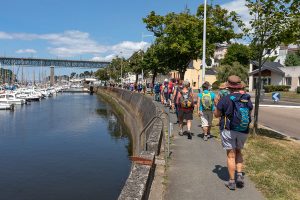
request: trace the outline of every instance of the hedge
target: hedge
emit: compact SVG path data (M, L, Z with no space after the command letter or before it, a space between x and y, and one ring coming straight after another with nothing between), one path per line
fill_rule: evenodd
M288 90L292 87L291 86L283 85L266 85L265 84L264 89L266 93L278 91L290 91Z
M300 86L298 86L296 90L296 92L300 94Z

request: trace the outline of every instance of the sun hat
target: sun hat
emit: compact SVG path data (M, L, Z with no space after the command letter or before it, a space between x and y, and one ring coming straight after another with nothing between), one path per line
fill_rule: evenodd
M226 87L229 88L235 89L239 89L243 88L243 85L242 85L240 77L235 75L230 75L232 76L229 76L227 81L226 83Z

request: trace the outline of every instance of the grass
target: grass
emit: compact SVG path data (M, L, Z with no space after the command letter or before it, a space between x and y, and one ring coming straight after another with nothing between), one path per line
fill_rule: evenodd
M300 200L300 142L291 139L269 130L265 129L259 129L259 132L256 136L250 135L245 145L244 152L243 150L245 169L246 175L253 181L257 189L261 191L265 198L269 200ZM214 119L212 129L213 136L219 141L221 140L219 133L218 119Z
M300 172L299 168L300 164L300 143L289 139L271 131L264 129L260 129L259 134L255 136L250 136L245 146L244 152L245 166L245 171L248 177L254 182L256 186L264 195L266 199L279 200L300 200Z

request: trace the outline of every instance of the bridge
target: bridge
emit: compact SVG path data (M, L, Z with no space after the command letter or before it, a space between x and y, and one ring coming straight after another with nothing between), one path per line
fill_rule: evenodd
M110 62L98 61L93 61L75 60L57 59L53 59L33 58L22 58L4 57L0 57L0 63L3 65L12 65L10 66L17 65L31 66L52 67L61 67L82 68L101 68L105 67L110 64Z

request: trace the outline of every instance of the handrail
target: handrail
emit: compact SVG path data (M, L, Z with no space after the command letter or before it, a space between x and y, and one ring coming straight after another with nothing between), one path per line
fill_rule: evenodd
M141 132L139 136L139 154L141 151L140 152L141 148L141 147L140 143L142 134L145 133L146 129L147 131L148 129L150 126L151 125L152 125L155 119L160 119L162 122L163 125L163 120L160 116L160 115L158 116L154 116L146 125ZM146 150L146 138L145 139L145 145L144 150ZM144 136L146 137L146 135Z

